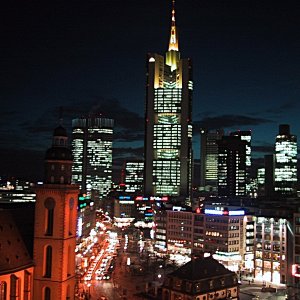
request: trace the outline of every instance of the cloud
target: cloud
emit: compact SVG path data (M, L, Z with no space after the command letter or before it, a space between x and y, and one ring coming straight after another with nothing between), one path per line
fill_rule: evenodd
M59 121L59 108L57 107L52 107L54 108L47 109L45 110L41 113L34 119L33 117L30 119L20 123L19 124L20 127L30 134L39 134L44 133L51 134L54 128L58 125Z
M122 131L115 132L114 135L114 142L127 142L142 141L144 138L144 132L136 132L129 130L120 130Z
M199 121L194 122L194 127L199 130L201 128L213 129L226 128L231 128L245 126L254 126L272 122L274 121L268 119L262 118L258 118L241 115L233 115L227 114L229 115L223 115L212 117L206 117Z
M268 114L272 115L279 116L284 113L285 115L286 113L286 112L295 108L299 105L298 101L294 100L290 100L283 102L283 103L276 107L273 106L268 108L264 110L256 111L250 114L253 115L263 115Z
M125 158L129 160L132 159L143 159L143 154L144 148L142 147L135 148L131 147L123 148L119 147L121 148L114 148L113 150L113 154L114 158L120 158L124 159Z
M144 134L144 121L143 117L123 106L119 100L115 99L106 99L97 97L89 100L90 101L85 101L84 106L82 102L76 102L72 104L72 106L63 108L64 114L68 119L72 119L83 115L100 116L114 119L114 141L125 141L130 142L143 140Z
M49 108L40 113L37 117L19 123L19 127L25 131L25 135L29 135L31 142L38 137L45 140L49 137L51 137L53 130L59 123L60 111L62 111L63 126L67 129L70 135L72 129L71 127L72 119L78 118L84 116L95 116L99 117L110 118L114 120L114 142L120 142L125 141L127 142L142 141L144 137L144 120L141 116L125 107L118 99L110 99L94 96L92 97L88 97L84 100L72 99L68 101L67 105Z

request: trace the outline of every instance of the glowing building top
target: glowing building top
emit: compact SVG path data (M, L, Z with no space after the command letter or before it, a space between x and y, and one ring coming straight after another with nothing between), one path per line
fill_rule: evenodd
M175 0L173 0L172 3L172 14L171 29L169 45L168 50L166 54L166 64L171 67L171 71L172 71L176 70L178 66L178 62L180 59L179 45L178 38L178 33L176 28L175 17Z
M172 50L179 51L178 40L176 27L175 20L175 0L173 0L172 11L172 17L171 30L169 46L168 51Z

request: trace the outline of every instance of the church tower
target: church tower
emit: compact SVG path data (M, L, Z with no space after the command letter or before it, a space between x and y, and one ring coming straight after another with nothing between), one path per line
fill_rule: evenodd
M52 147L47 150L45 158L45 180L44 184L36 188L35 226L34 233L34 260L35 264L34 285L34 299L45 300L55 300L74 299L75 289L75 258L76 236L77 202L79 191L77 185L71 185L72 154L67 145L68 140L66 131L62 126L58 126L54 131Z

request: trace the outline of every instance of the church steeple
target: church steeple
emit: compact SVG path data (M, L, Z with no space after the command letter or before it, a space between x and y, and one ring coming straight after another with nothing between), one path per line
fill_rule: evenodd
M45 158L45 176L44 180L46 184L71 184L72 170L72 162L73 162L71 150L68 147L68 141L67 132L65 128L60 125L54 130L52 143L52 147L47 150Z
M179 44L178 38L178 34L175 21L175 0L172 0L172 11L171 28L169 44L168 50L166 54L166 64L171 67L171 71L173 71L177 69L177 64L180 59Z

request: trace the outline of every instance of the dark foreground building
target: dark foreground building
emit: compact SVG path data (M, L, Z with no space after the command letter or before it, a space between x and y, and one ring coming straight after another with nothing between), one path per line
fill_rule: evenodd
M237 276L234 272L230 271L217 261L211 257L204 258L200 258L192 260L172 273L168 275L163 285L162 292L162 300L177 300L181 299L192 300L227 299L239 299L239 290Z
M32 228L29 226L31 233L31 240L28 236L28 227L27 225L32 223L33 209L27 209L23 204L22 211L24 218L20 214L20 207L17 209L11 206L6 208L0 207L0 300L15 299L32 299L33 285L33 280L34 263L32 259L32 238ZM23 227L17 221L21 219L24 222Z

